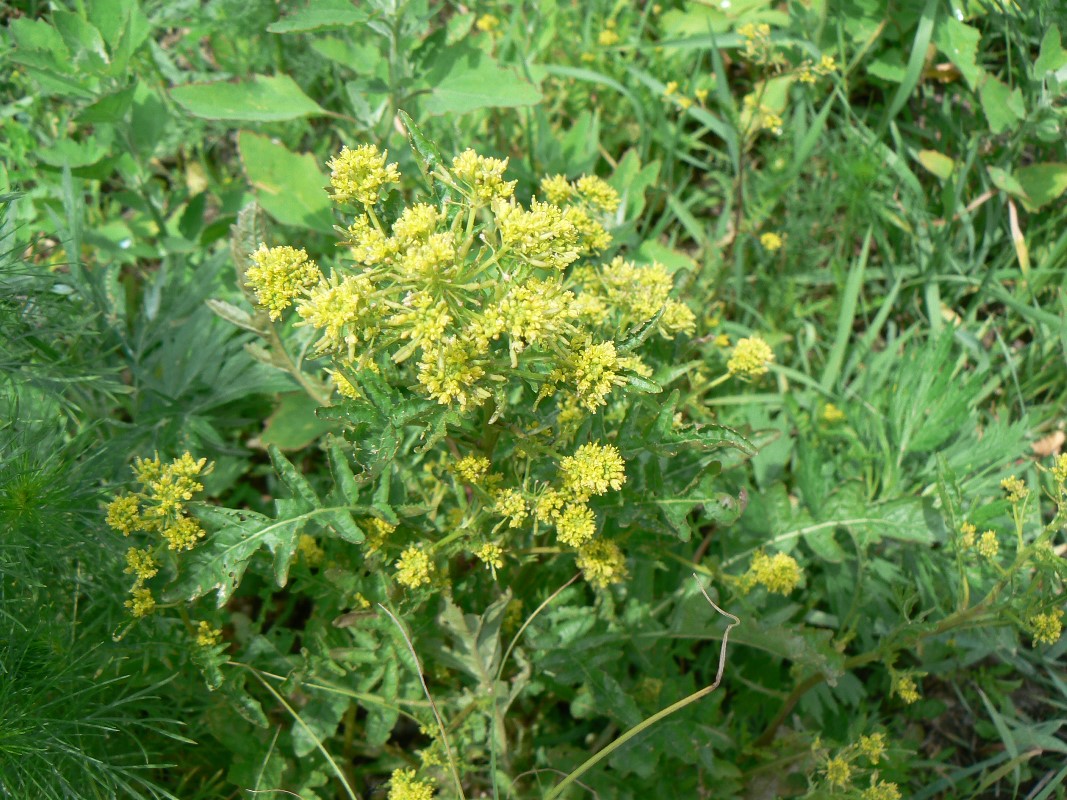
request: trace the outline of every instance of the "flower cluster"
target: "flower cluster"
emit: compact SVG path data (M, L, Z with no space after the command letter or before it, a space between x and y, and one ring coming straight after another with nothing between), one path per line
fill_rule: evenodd
M1062 635L1064 613L1063 609L1056 609L1050 612L1034 614L1027 621L1027 627L1032 637L1034 646L1041 644L1054 644Z
M749 570L741 579L741 588L748 589L758 584L763 586L770 592L786 595L792 592L800 582L802 575L800 566L792 556L781 552L770 556L759 550L753 556Z
M146 547L130 547L127 551L125 573L135 577L126 606L136 618L146 616L155 609L155 599L146 584L159 572L161 554L166 551L180 551L192 549L205 534L199 523L187 513L185 505L203 486L199 479L212 469L205 459L195 460L188 452L168 463L155 459L136 459L133 471L141 488L140 492L117 495L107 507L107 522L112 529L126 537L139 533L149 534L150 539Z
M432 782L416 779L416 771L412 769L398 769L392 773L390 781L390 789L387 800L433 800L435 790Z
M727 369L731 375L747 378L758 377L768 372L768 366L774 359L774 354L770 347L762 338L754 336L749 338L743 338L738 341L727 364Z
M245 280L255 290L257 301L276 320L294 305L299 325L317 332L314 354L332 361L322 367L344 397L358 395L350 377L364 370L378 370L384 358L407 372L399 381L441 404L469 412L492 399L529 391L537 398L555 397L560 409L578 406L587 414L597 413L632 376L646 377L649 371L636 354L619 354L614 343L629 330L656 320L656 330L666 339L695 330L695 316L687 306L669 296L673 279L661 264L640 266L618 257L605 267L592 259L612 245L607 225L621 203L617 190L599 177L587 175L571 180L559 175L544 179L540 198L523 205L514 196L516 181L504 180L508 162L466 150L432 175L450 194L450 201L411 203L389 220L378 203L386 186L400 180L399 172L373 144L342 150L330 163L333 198L351 214L344 243L350 264L336 264L327 276L303 252L284 245L255 252Z
M813 752L820 763L823 782L820 788L826 794L861 798L863 800L900 800L899 787L894 783L881 780L878 774L878 767L885 757L888 748L885 733L877 732L872 734L860 736L859 740L833 751L823 745L818 737L813 744ZM869 781L868 789L856 793L855 785L866 776ZM809 796L824 796L813 794Z

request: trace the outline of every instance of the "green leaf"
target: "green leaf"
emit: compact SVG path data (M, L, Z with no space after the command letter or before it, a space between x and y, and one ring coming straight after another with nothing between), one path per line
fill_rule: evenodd
M255 75L252 80L238 83L222 82L184 85L171 89L170 93L175 102L197 117L213 120L268 122L289 120L328 113L303 92L297 84L287 75L269 76Z
M948 179L952 174L955 168L955 162L951 158L933 150L924 149L919 151L916 156L918 161L931 173L943 181Z
M429 94L423 102L423 110L430 115L460 114L481 108L494 107L512 107L537 104L543 98L540 89L518 75L514 69L502 67L490 56L469 44L463 43L456 46L439 50L430 65L424 82L429 88Z
M1036 77L1040 79L1050 72L1055 72L1067 65L1067 54L1064 50L1061 43L1061 33L1056 25L1052 25L1046 32L1042 40L1038 57L1034 64L1034 72Z
M399 110L399 115L404 126L408 133L409 144L415 157L424 178L431 187L434 193L434 199L439 202L448 201L451 196L449 188L432 177L438 167L444 166L443 157L436 143L427 136L405 110Z
M278 475L302 505L321 513L319 522L330 526L341 538L351 542L361 542L364 538L363 533L352 519L351 509L344 507L334 507L326 508L308 481L282 453L276 445L268 445L268 453ZM276 501L280 506L281 501Z
M474 678L482 691L491 692L499 669L501 655L500 630L511 595L510 590L506 590L504 594L487 607L482 615L464 613L449 597L445 597L445 606L437 620L442 628L451 635L452 647L441 652L442 661Z
M366 13L357 9L347 0L311 0L307 7L288 15L267 27L268 32L280 34L285 33L307 32L321 30L348 27L366 20Z
M68 139L61 139L51 146L37 151L37 157L42 163L59 168L66 166L73 169L92 165L97 163L108 154L108 148L93 135L84 141L78 142Z
M991 180L996 187L1004 192L1020 199L1027 199L1026 191L1021 184L1012 174L1001 168L991 166L987 168Z
M217 605L222 608L240 584L252 557L263 547L273 555L275 579L280 587L287 583L288 572L299 536L308 521L316 516L314 511L298 509L290 503L283 507L289 512L273 519L253 511L228 509L199 504L192 509L195 515L217 531L182 558L182 575L165 591L164 596L168 601L196 599L212 591L217 591ZM280 510L284 501L278 501Z
M997 134L1014 129L1017 123L1025 117L1026 113L1021 90L1017 88L1013 90L994 76L987 74L984 82L979 89L980 102L992 133Z
M1015 179L1025 192L1030 207L1037 209L1060 198L1067 189L1067 163L1040 163L1030 165L1017 169L1014 174Z
M977 63L977 51L981 36L979 31L950 15L944 15L938 20L933 39L938 49L960 72L968 86L973 91L976 87L982 72Z
M350 703L348 696L334 692L303 689L310 692L310 700L298 711L303 724L295 723L291 729L293 752L299 757L307 756L336 733L339 724Z
M280 223L329 233L333 232L334 221L330 199L325 189L329 180L320 169L318 161L309 154L296 154L265 136L243 131L238 136L238 148L246 176L255 190L256 200L262 208Z
M337 428L336 424L322 419L315 414L320 404L303 392L295 392L283 395L278 406L268 419L264 430L260 437L262 443L276 447L281 450L299 450L312 444L328 432Z
M101 34L94 26L73 12L62 10L55 10L52 15L53 23L74 56L75 62L86 62L89 67L95 70L101 69L111 62Z

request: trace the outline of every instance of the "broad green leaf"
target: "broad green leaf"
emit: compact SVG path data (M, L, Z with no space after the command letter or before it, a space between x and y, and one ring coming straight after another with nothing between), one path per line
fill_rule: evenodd
M293 752L299 757L306 757L336 733L339 724L351 701L346 695L318 689L313 690L303 689L310 692L310 700L298 711L302 724L294 721L291 730Z
M73 168L85 167L97 163L108 154L108 146L102 143L93 135L84 141L78 143L70 139L61 139L52 146L38 150L37 157L42 163L59 168L66 166Z
M1019 88L1013 90L994 76L987 74L979 90L980 102L992 133L997 134L1013 129L1026 114L1022 94Z
M315 413L320 404L303 392L295 392L284 395L275 411L268 419L260 439L263 443L285 450L299 450L312 444L328 432L337 429L336 424L318 417Z
M317 160L309 154L295 154L264 136L242 130L238 137L238 147L246 175L254 188L258 204L280 223L316 230L325 233L332 232L334 223L330 200L325 188L329 181L321 171Z
M181 106L196 117L213 120L268 122L289 120L310 116L325 114L325 110L303 92L288 75L268 76L256 75L249 81L233 83L223 81L203 84L192 84L176 87L170 90L171 97Z
M354 522L351 515L352 509L343 506L326 508L308 481L274 444L268 446L268 452L275 470L300 504L314 510L321 512L321 516L317 521L322 524L330 526L340 537L348 541L357 543L363 541L363 533ZM280 506L283 501L275 501Z
M1038 163L1019 168L1015 171L1014 176L1025 192L1031 207L1037 209L1060 198L1067 189L1067 163Z
M933 39L939 51L958 69L971 90L975 89L979 81L982 71L977 62L977 51L981 36L980 31L947 14L941 16L938 20Z
M52 15L52 21L73 55L76 62L82 61L95 70L103 67L111 62L101 34L93 25L75 13L63 10L55 10Z
M311 0L307 7L288 15L267 27L268 32L281 34L286 33L306 32L352 26L365 20L367 15L347 0Z
M440 50L430 65L424 82L429 88L429 93L423 101L423 111L432 115L465 113L479 108L524 106L538 103L543 98L540 89L520 76L515 69L502 67L490 56L467 43Z
M1042 40L1038 57L1034 64L1034 75L1039 79L1043 78L1048 72L1055 72L1067 65L1067 52L1063 48L1061 42L1061 33L1056 25L1052 25L1046 32Z
M1002 191L1006 193L1021 199L1027 199L1026 191L1016 178L1012 174L1000 168L991 166L987 168L990 178L995 186Z
M919 162L931 173L943 181L951 177L955 167L955 163L951 158L933 150L924 149L919 151L916 156Z

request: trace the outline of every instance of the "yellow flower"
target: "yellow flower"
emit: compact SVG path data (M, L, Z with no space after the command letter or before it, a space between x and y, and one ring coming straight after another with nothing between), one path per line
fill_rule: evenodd
M826 403L823 408L821 414L823 421L829 424L834 424L845 420L846 416L844 412L832 403Z
M386 165L387 152L381 152L374 144L365 144L352 149L345 146L338 155L328 162L331 172L331 181L334 202L345 203L356 201L368 207L376 204L383 188L389 183L399 183L400 177L396 163Z
M585 580L600 588L606 588L609 584L619 583L627 578L628 574L623 553L613 541L599 539L590 542L580 548L576 560L577 565L582 572Z
M296 325L313 327L321 331L322 335L317 345L319 352L331 351L348 353L351 357L360 338L356 332L371 304L374 287L369 278L364 275L355 276L351 275L340 276L336 274L327 279L321 280L298 305L297 311L301 319Z
M598 35L598 44L603 47L609 47L619 43L620 37L616 31L609 29L604 29Z
M315 567L322 563L325 556L325 552L314 537L306 534L301 534L298 539L297 549L306 561L309 567Z
M669 81L665 86L663 92L664 96L668 97L673 95L677 92L679 85L677 81Z
M692 334L696 327L696 318L692 311L685 303L671 299L665 301L663 313L660 319L659 326L661 330L661 334L669 338L679 333Z
M469 406L476 406L491 396L488 390L477 385L485 373L485 368L474 362L475 354L468 343L454 339L433 345L425 343L422 357L419 362L417 379L427 395L442 405L454 404L465 410Z
M1052 470L1053 477L1056 483L1061 487L1067 484L1067 453L1063 453L1056 456Z
M762 247L770 252L774 252L780 249L783 245L783 239L779 234L772 232L768 232L761 235L759 240Z
M136 576L136 586L142 586L145 581L150 579L158 573L158 564L152 554L147 550L130 547L127 551L126 556L127 565L124 570L124 574L132 574Z
M861 796L861 800L900 800L901 795L897 784L890 782L878 780L875 776L872 776L869 788L865 789Z
M431 582L431 576L435 568L428 555L419 545L413 545L403 551L395 566L397 571L397 581L406 587L415 588Z
M977 544L976 548L978 553L985 558L992 559L997 556L999 549L999 543L996 532L990 530L983 532L980 539Z
M394 532L397 526L380 519L371 517L361 520L360 525L364 530L366 536L365 543L369 555L382 548L388 536Z
M597 176L583 175L574 183L574 188L579 196L593 207L606 213L614 213L618 208L621 201L618 192L607 182Z
M702 105L706 103L707 98L709 94L709 90L705 89L697 89L694 93L696 100Z
M562 174L557 174L552 176L545 176L540 183L540 188L546 199L549 203L560 206L567 204L574 196L576 192L575 188L571 184Z
M490 462L487 457L478 455L469 455L460 459L453 468L455 473L462 481L472 484L477 484L481 482L487 474L490 467Z
M827 75L837 70L838 66L834 57L830 55L823 55L820 60L819 64L814 67L815 71L818 75L823 76Z
M559 464L563 490L577 502L584 502L594 495L604 495L609 489L618 491L626 481L624 469L625 463L615 445L601 445L594 443L589 443L578 448L574 455L564 457Z
M537 500L535 507L535 515L539 521L553 525L560 516L563 507L566 501L563 495L557 490L549 487Z
M739 339L727 364L729 374L747 378L755 377L765 374L768 370L768 366L774 359L773 351L763 339L757 336Z
M425 203L420 203L405 208L393 224L392 229L393 236L401 243L411 243L424 241L437 230L438 224L444 219L444 215L433 206Z
M262 244L251 256L253 264L245 273L246 285L255 291L259 305L268 310L270 319L277 320L299 295L316 284L322 277L319 267L308 258L306 251L286 246L268 248Z
M388 796L388 800L433 800L434 790L433 784L428 781L416 780L416 771L412 769L398 769L392 773L390 781L391 787Z
M964 549L969 549L975 546L977 530L975 526L969 522L963 522L960 527L960 537L959 539L960 547Z
M1056 609L1050 612L1032 615L1027 623L1033 639L1033 643L1035 647L1039 644L1054 644L1059 638L1062 632L1064 611L1060 609Z
M168 549L178 551L191 549L197 544L198 540L205 536L205 532L199 524L194 519L183 515L162 530L162 535L168 542Z
M768 591L785 595L791 593L799 583L801 578L801 570L799 565L793 557L784 553L777 553L773 556L767 556L764 552L760 551L754 554L750 568L750 576L756 582L766 587Z
M887 747L885 734L881 732L877 732L868 736L861 736L858 745L860 752L867 757L871 764L877 765L886 752Z
M468 149L452 160L452 171L457 179L470 187L475 201L482 206L496 200L505 200L513 196L517 181L504 181L503 176L508 164L508 159L498 159L480 156L473 149Z
M156 606L156 602L150 590L144 587L136 586L131 591L131 598L125 602L125 607L130 610L131 614L135 617L140 618L144 617L152 613Z
M130 535L133 531L140 530L143 522L139 512L139 499L133 495L117 496L107 507L107 524L114 530L126 536Z
M1018 504L1023 502L1029 495L1029 490L1025 483L1014 475L1001 481L1001 486L1007 494L1009 501L1013 504Z
M568 503L556 521L557 539L563 544L574 547L580 547L592 539L596 531L596 523L593 511L583 503Z
M487 33L493 32L499 27L500 21L496 16L487 13L479 17L474 25L480 32Z
M580 233L559 206L533 200L528 211L515 203L500 201L493 204L493 211L503 246L535 267L561 271L579 258L581 253L579 247Z
M502 547L494 543L486 543L477 550L475 552L476 557L480 559L492 573L495 579L496 574L496 570L502 568L504 563L503 558L503 551Z
M910 675L901 675L896 681L895 688L895 692L905 704L911 704L917 701L921 696L915 681Z
M826 778L832 787L845 788L850 784L852 769L848 762L843 758L838 756L828 760L825 767Z
M196 637L196 644L202 647L212 647L220 643L222 639L222 633L221 629L213 628L206 620L198 622Z
M528 515L528 511L525 499L519 491L510 488L501 491L496 497L495 511L509 520L509 527L520 527Z
M573 375L576 385L576 392L581 405L591 412L595 412L599 407L606 404L606 397L615 385L620 385L624 382L617 372L620 366L615 347L614 342L609 341L584 348L576 357Z

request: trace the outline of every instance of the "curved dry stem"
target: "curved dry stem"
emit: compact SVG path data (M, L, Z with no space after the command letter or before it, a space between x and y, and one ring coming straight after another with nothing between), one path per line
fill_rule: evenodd
M568 786L598 763L630 740L661 720L690 704L699 700L711 693L720 685L724 671L727 646L731 630L742 622L734 615L721 609L709 596L695 572L693 576L706 600L719 614L732 620L723 633L716 676L713 683L665 708L640 723L616 739L584 762L548 793L545 800L555 800L563 791Z
M411 641L399 619L387 608L382 603L377 604L389 617L400 632L416 665L418 676L424 692L429 702L439 729L446 752L453 779L459 796L462 800L466 800L454 755L448 736L446 727L426 683L422 666Z

